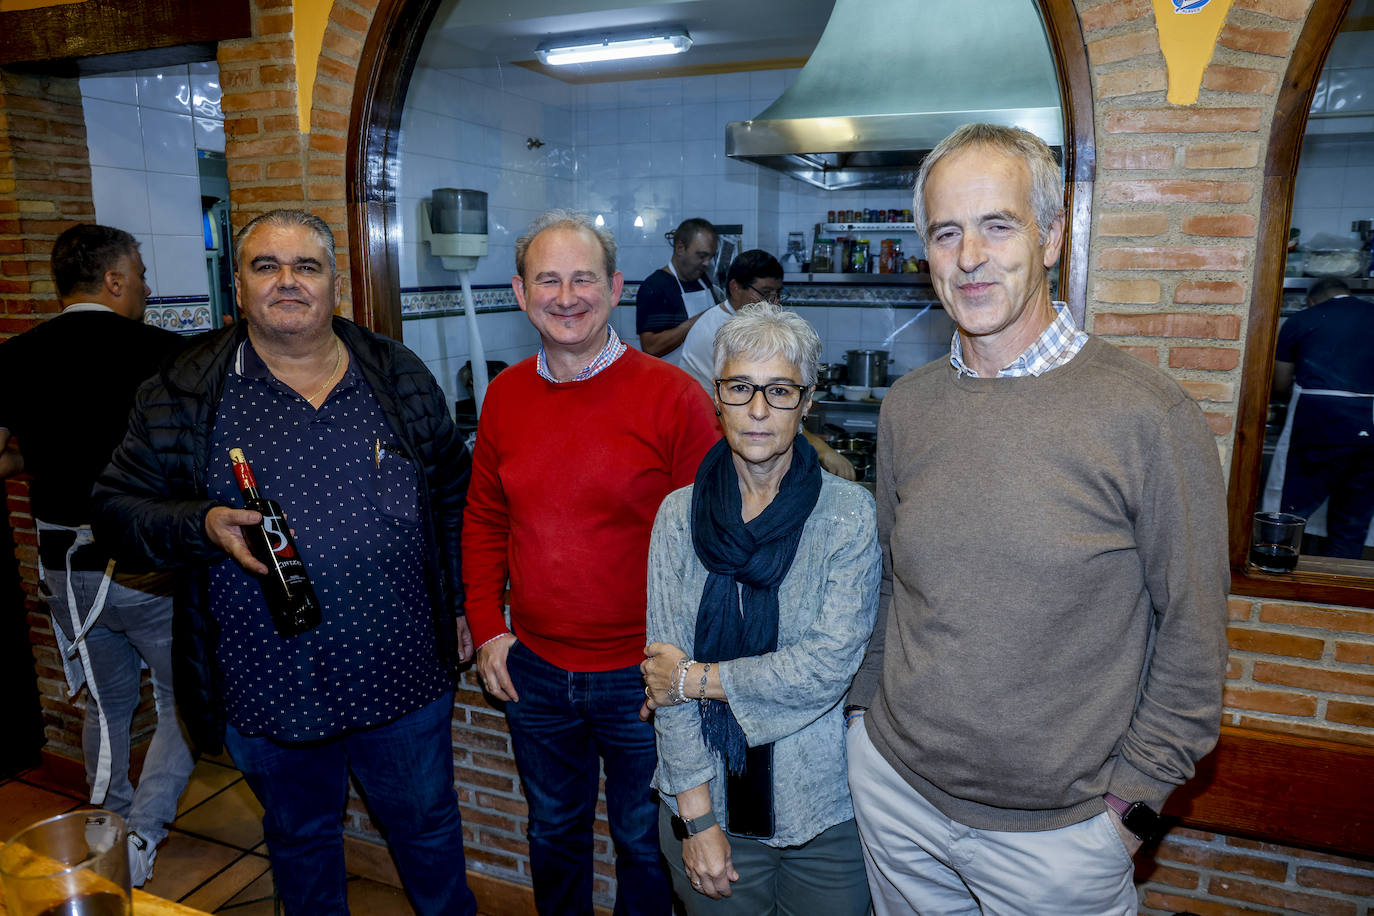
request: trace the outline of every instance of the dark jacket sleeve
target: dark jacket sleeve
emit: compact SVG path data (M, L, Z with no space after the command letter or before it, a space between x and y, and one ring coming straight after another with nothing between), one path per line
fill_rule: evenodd
M129 421L128 432L95 484L92 494L96 539L109 548L115 559L159 569L203 565L223 560L224 553L207 539L204 516L218 503L203 497L203 488L194 478L192 439L205 431L187 424L161 376L155 376L141 385Z
M446 400L436 381L425 370L426 382L418 396L423 399L423 411L430 428L418 439L422 443L423 457L432 506L432 521L442 583L449 610L456 615L464 615L464 592L461 573L461 533L471 471L471 454L448 412Z

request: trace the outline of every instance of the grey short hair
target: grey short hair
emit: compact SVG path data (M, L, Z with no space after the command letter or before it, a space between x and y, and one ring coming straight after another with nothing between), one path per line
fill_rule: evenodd
M1027 164L1031 179L1031 206L1039 229L1041 244L1046 242L1053 223L1063 215L1063 182L1059 164L1049 146L1038 137L1024 129L985 123L970 123L957 129L942 140L922 161L914 186L913 201L916 230L923 242L927 242L928 217L924 197L924 188L930 172L941 159L970 147L985 146L1013 157L1019 157Z
M816 383L822 345L817 332L804 318L773 303L757 302L741 307L735 316L727 320L716 332L714 339L714 375L720 377L727 361L734 359L767 360L779 356L799 368L802 384L811 387Z
M298 209L276 209L257 216L239 230L234 239L233 254L236 265L242 265L242 249L248 237L261 226L268 225L281 228L301 227L310 231L325 250L331 276L337 272L335 253L335 237L328 223L319 217L307 211Z
M528 249L536 237L543 231L560 228L588 231L596 238L602 249L606 276L605 281L608 285L616 270L617 243L612 232L604 226L597 226L588 213L565 208L554 208L541 213L515 241L515 263L517 275L524 279Z

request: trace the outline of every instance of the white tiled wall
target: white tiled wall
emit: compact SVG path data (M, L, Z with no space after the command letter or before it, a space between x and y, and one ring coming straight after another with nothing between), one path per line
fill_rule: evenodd
M154 297L208 295L202 231L197 149L225 150L217 65L209 62L80 79L92 173L92 187L97 221L128 230L139 239Z
M513 242L534 215L548 207L573 206L601 216L614 231L620 248L619 265L628 280L639 281L666 262L671 250L663 235L690 215L744 226L744 247L762 247L781 255L789 231L809 232L829 209L908 208L911 202L900 192L823 192L793 179L724 157L724 124L754 117L786 90L799 70L782 70L572 86L521 68L418 69L410 87L402 123L400 170L402 232L401 287L456 285L456 277L429 254L416 229L420 202L436 187L469 187L489 192L490 252L473 273L474 284L505 283L513 272ZM532 151L525 148L526 137L543 139L545 146Z
M403 322L403 342L425 362L440 384L451 404L458 399L458 372L470 358L467 320L464 315L410 319ZM513 365L535 354L539 345L539 337L523 311L482 313L477 318L485 356L488 361L498 360ZM612 324L625 341L632 346L638 345L634 332L634 309L632 305L620 305L612 311Z
M536 214L549 206L572 206L600 216L616 232L620 267L628 281L639 281L666 262L671 250L663 235L688 215L744 226L744 245L782 253L788 232L799 231L810 241L812 224L825 218L825 210L910 207L910 201L900 192L824 192L777 173L724 157L724 124L756 116L784 91L799 71L790 70L572 86L520 69L420 69L413 79L403 117L400 164L402 287L455 286L457 275L444 269L418 236L419 204L435 187L470 187L489 192L489 255L479 263L470 281L479 285L508 283L513 270L513 241ZM905 371L929 361L946 348L953 328L944 312L934 309L913 321L919 310L812 306L797 309L815 324L826 344L825 360L838 362L847 348L882 347L892 351L894 372ZM452 399L458 370L468 358L467 329L463 316L407 319L403 340L424 357ZM522 313L484 313L478 317L488 358L515 363L536 351L538 339ZM635 345L633 306L620 306L612 315L619 334ZM534 151L525 148L526 137L542 139L546 145Z
M1323 232L1352 238L1350 227L1353 220L1374 219L1374 65L1374 32L1343 32L1336 40L1317 84L1296 179L1291 226L1300 228L1303 242Z
M845 351L853 349L886 349L890 356L889 377L895 378L948 352L954 325L946 312L939 308L901 307L878 307L798 306L794 310L811 323L823 341L823 361L828 362L844 362Z
M488 192L488 255L480 260L470 280L474 284L508 283L513 273L513 244L522 229L544 208L574 204L573 87L516 67L498 69L416 69L403 113L400 147L401 286L456 286L457 274L444 268L419 235L420 204L437 187L458 187ZM529 137L543 142L542 147L526 148Z

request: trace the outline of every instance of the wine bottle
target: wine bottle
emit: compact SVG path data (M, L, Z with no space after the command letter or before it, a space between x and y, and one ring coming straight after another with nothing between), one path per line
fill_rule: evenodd
M281 508L277 503L261 494L251 469L241 449L233 447L229 453L246 508L259 512L263 519L258 525L242 526L244 536L255 558L269 568L267 574L258 576L269 611L279 636L290 638L311 630L321 623L321 608Z

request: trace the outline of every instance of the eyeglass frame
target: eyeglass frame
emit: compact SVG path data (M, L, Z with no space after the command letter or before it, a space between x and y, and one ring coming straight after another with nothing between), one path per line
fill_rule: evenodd
M757 288L750 284L745 287L760 297L762 301L778 304L787 301L787 291L785 286L780 286L778 290L770 296Z
M748 406L757 394L762 393L766 404L773 409L782 410L795 410L800 408L806 397L808 391L813 390L815 386L789 382L772 381L763 385L754 384L740 378L718 378L714 380L716 396L724 406ZM782 406L774 404L771 400L766 389L771 386L779 386L797 389L798 393L797 403L789 406ZM734 403L726 401L721 392L721 384L727 382L736 383L749 386L753 389L745 401Z

